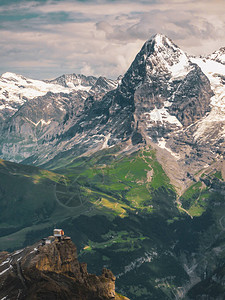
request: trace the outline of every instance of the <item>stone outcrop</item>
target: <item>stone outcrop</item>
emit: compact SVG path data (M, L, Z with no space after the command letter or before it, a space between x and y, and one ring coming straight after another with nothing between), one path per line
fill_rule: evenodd
M126 298L115 293L115 277L111 271L104 268L100 276L88 273L86 264L78 262L76 247L70 239L62 238L61 242L57 239L50 244L44 244L40 243L15 252L11 254L4 252L0 253L0 299L6 297L11 300L18 299L30 299L34 300L43 299L49 300L60 299L93 300L113 299L117 300Z

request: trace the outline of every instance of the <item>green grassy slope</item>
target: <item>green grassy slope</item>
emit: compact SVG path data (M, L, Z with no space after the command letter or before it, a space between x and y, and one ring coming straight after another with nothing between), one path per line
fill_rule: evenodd
M101 210L122 217L127 216L129 212L141 212L150 213L156 211L166 211L169 205L169 211L172 209L176 210L173 204L176 196L174 189L169 183L169 179L156 159L155 152L149 148L131 154L128 156L123 156L113 152L112 153L103 151L96 154L90 158L76 159L65 169L61 168L56 171L65 174L68 180L62 184L61 189L65 192L78 184L82 189L82 196L86 198ZM171 197L164 199L168 193ZM167 203L171 198L173 203Z
M54 226L62 227L78 246L80 259L88 262L90 272L97 272L104 266L110 268L117 276L117 286L120 293L126 295L132 299L174 299L177 293L183 291L181 287L186 285L194 275L188 273L187 268L191 269L198 262L200 272L206 267L213 269L215 264L222 260L225 255L225 248L223 244L225 239L224 202L224 184L221 174L218 170L202 175L199 180L189 187L179 199L182 206L193 218L188 215L184 210L179 210L176 203L177 195L162 167L158 162L154 150L148 147L131 154L121 155L118 147L100 151L88 157L74 158L72 156L64 157L56 164L51 166L54 171L50 172L33 167L0 161L0 246L1 250L20 248L50 234ZM219 249L216 253L214 248Z
M27 228L36 226L42 228L46 227L43 224L49 221L56 207L54 192L55 185L60 179L62 175L55 174L49 171L41 170L34 167L20 165L6 161L0 160L0 249L8 249L23 246L26 236Z

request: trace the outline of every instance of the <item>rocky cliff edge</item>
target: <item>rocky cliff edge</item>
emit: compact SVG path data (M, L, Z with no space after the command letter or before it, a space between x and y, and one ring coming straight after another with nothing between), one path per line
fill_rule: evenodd
M99 300L103 299L128 300L127 298L119 295L115 292L115 277L111 271L107 269L103 269L100 276L88 273L86 264L78 262L76 247L68 237L63 237L61 240L55 239L40 242L32 246L14 252L10 254L6 252L0 252L0 298L5 300L24 299L28 300L47 299L55 300L53 299Z

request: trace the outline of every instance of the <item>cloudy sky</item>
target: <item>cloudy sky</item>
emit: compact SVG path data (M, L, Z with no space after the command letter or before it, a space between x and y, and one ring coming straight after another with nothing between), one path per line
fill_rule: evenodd
M225 45L225 0L143 0L139 1L131 0L33 0L0 0L0 74L8 71L17 73L32 78L42 79L53 78L65 73L82 73L88 75L103 75L113 79L125 72L144 42L154 34L159 32L168 36L185 51L191 54L208 54Z

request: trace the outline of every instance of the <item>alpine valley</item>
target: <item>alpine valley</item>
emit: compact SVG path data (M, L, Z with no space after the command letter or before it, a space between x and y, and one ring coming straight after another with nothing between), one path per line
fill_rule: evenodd
M103 267L111 269L116 278L117 292L133 300L174 299L224 299L225 287L225 159L225 47L208 56L202 57L189 56L164 35L156 34L145 43L126 73L117 80L75 74L63 75L53 80L43 81L29 79L13 73L5 73L0 78L0 251L12 251L26 247L48 235L54 227L62 228L70 235L77 246L79 260L87 262L90 273L99 273Z

